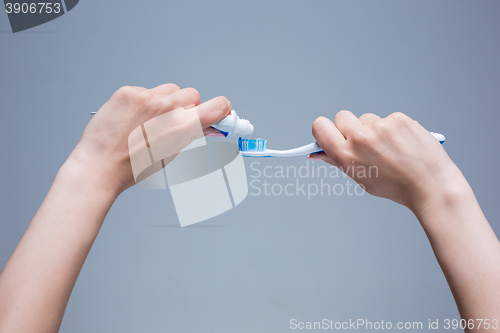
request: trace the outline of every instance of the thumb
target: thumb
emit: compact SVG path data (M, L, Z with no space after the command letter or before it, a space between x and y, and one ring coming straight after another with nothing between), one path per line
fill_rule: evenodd
M335 164L333 161L326 153L322 152L317 152L319 153L314 153L309 155L308 158L309 160L318 161L323 161L330 164L335 165Z
M231 110L231 103L227 98L223 96L219 96L203 103L198 106L197 107L198 114L202 128L205 129L226 117Z
M324 117L319 117L314 122L312 126L312 133L319 145L324 151L324 153L319 153L311 154L310 157L317 158L334 165L341 165L341 155L345 153L347 146L346 140L342 134L332 121Z

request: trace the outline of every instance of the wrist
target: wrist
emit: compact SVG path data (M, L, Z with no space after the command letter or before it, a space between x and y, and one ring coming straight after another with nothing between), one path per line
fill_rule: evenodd
M448 212L456 212L470 204L477 203L472 189L459 169L454 164L445 173L427 183L425 187L421 188L417 197L408 207L412 211L425 229L427 221L435 223L443 216L449 216Z
M70 155L58 172L58 177L65 179L65 181L79 189L85 190L91 192L89 195L104 196L114 201L124 189L111 177L112 171L102 162L87 155L77 146Z

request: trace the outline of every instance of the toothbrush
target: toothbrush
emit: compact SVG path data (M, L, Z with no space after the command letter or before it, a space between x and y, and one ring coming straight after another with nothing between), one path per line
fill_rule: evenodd
M266 140L260 139L247 139L239 137L238 142L239 150L244 157L286 157L307 155L319 152L323 152L323 149L316 142L296 148L287 150L275 150L267 149L266 144ZM445 139L444 135L438 133L430 132L441 144L445 142Z

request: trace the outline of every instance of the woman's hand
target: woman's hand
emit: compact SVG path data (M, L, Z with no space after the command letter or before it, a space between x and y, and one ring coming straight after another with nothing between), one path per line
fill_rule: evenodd
M231 109L231 103L224 97L217 97L200 105L200 96L197 90L190 88L180 89L177 85L169 83L150 89L139 87L123 87L116 91L107 103L103 105L87 126L79 143L68 160L69 168L74 168L77 173L86 172L91 173L95 180L107 191L116 195L135 184L130 161L128 140L131 132L153 118L173 111L178 112L184 108L188 109L196 106L198 126L207 134L213 131L209 126L224 118ZM177 126L181 127L186 119L179 117L169 117L169 122L163 124L166 132ZM170 144L169 140L164 140L164 144Z
M349 111L340 111L335 117L335 124L328 119L323 117L317 118L312 127L313 135L325 152L311 155L311 157L323 160L340 168L362 186L368 193L393 200L406 206L416 213L425 208L436 195L440 195L440 189L448 188L456 183L457 179L465 181L461 173L448 156L439 142L425 129L417 122L402 113L394 113L383 119L374 114L369 113L362 115L359 119Z
M150 144L162 149L173 145L172 153L178 152L191 139L216 130L206 129L226 116L231 109L231 103L224 97L217 97L200 105L200 94L193 88L180 89L175 84L165 84L152 89L133 87L121 87L90 121L83 134L80 141L64 165L60 169L48 194L0 275L0 332L58 332L70 294L87 255L111 206L120 193L135 183L130 160L134 149L129 147L129 138L134 130L145 128L153 129L148 137ZM143 148L147 144L143 135Z
M335 124L325 118L318 118L313 124L313 135L326 153L315 153L310 157L321 159L340 168L372 194L390 199L409 207L417 217L427 235L437 259L441 267L456 301L462 319L467 320L481 318L497 319L500 312L500 243L481 210L472 190L460 171L448 156L437 140L426 130L415 121L401 113L395 113L383 119L373 114L364 114L359 119L348 111L340 111L335 118ZM477 332L488 331L482 327L475 326L466 328L466 332Z

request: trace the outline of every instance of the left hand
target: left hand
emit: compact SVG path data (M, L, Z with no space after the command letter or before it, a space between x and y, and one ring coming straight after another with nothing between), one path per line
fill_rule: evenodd
M199 121L206 134L215 131L208 127L224 118L231 109L231 103L224 97L220 96L201 104L199 92L193 88L180 89L177 85L170 83L150 89L126 86L121 88L113 94L109 101L104 104L88 124L77 146L66 163L77 169L77 174L82 172L89 173L95 181L100 183L105 190L117 195L135 184L130 161L128 142L129 135L137 127L154 118L177 109L197 106ZM183 119L179 119L169 126L181 128Z

